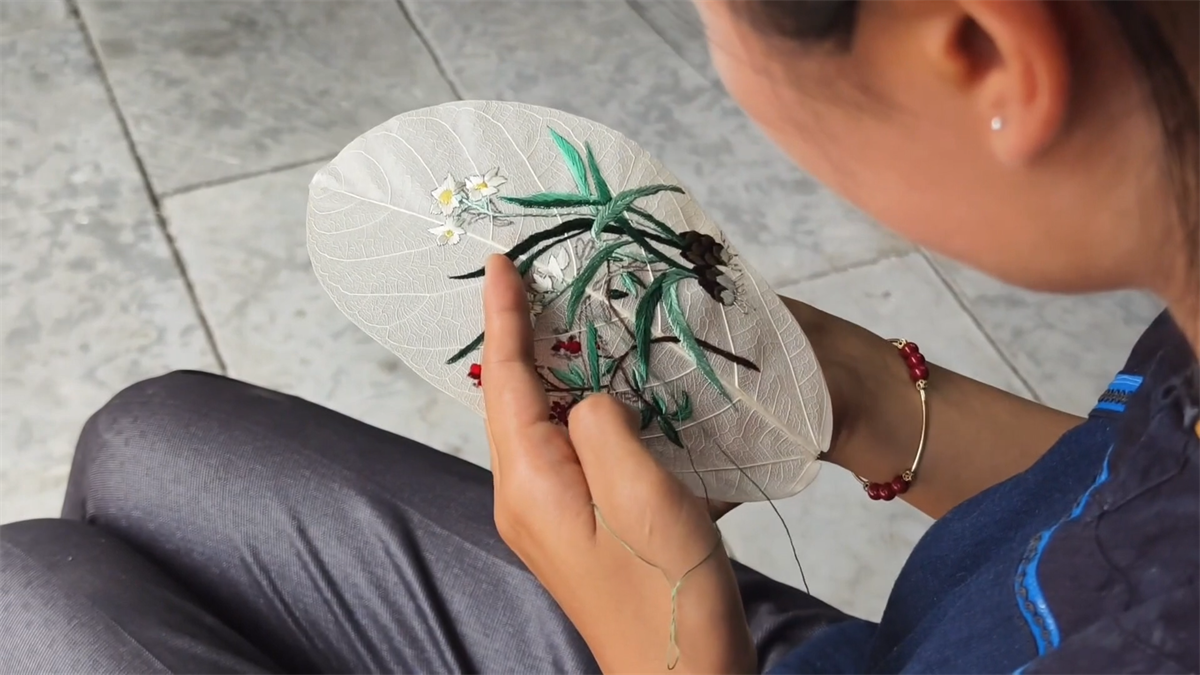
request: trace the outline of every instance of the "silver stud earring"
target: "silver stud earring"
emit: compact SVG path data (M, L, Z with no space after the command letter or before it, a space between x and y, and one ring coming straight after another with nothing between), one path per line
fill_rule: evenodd
M1003 120L1000 116L996 116L991 119L990 123L990 127L993 132L999 132L1003 127Z

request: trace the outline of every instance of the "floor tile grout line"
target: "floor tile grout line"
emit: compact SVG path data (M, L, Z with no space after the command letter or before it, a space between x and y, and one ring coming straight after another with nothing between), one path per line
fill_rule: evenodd
M337 156L337 153L326 153L320 156L286 163L265 169L208 180L166 191L159 195L160 201L203 190L228 185L242 181L266 176L299 168L306 165L321 162L328 162Z
M228 367L220 351L213 331L203 311L200 301L174 237L171 233L161 207L161 202L155 193L143 160L138 152L127 120L120 106L108 75L100 58L99 51L76 0L67 0L69 9L83 37L96 68L97 72L142 182L144 190L152 208L156 222L166 242L205 337L221 374L228 374Z
M808 275L779 282L772 282L771 287L780 289L816 281L839 274L860 270L874 265L878 263L899 259L916 253L916 249L910 248L902 251L892 251L861 261L841 265L833 266L826 270Z
M459 100L466 100L459 85L451 75L439 53L434 49L433 44L422 27L413 15L403 0L395 0L397 6L405 19L409 24L427 52L439 74L447 84L455 98Z
M948 278L926 250L922 248L919 253L937 277L949 291L951 295L973 324L1007 367L1029 392L1034 401L1043 405L1047 405L1038 392L1020 371L974 313L967 302L958 289Z

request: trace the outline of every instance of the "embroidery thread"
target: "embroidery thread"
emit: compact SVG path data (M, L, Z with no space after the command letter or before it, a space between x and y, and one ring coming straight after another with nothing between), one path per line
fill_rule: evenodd
M681 349L714 391L733 403L710 358L720 358L757 372L757 364L699 338L688 321L680 291L681 285L696 284L710 300L728 308L738 303L738 288L730 271L733 260L726 246L710 235L692 230L677 232L637 203L658 193L684 193L677 185L649 184L613 193L588 143L583 153L559 133L549 129L577 192L548 191L524 196L501 195L499 188L507 183L498 167L460 183L451 175L433 191L434 210L447 216L446 226L431 229L441 243L456 244L470 226L511 222L515 219L566 218L562 222L524 237L505 252L525 279L534 318L553 303L564 302L565 323L550 353L561 364L537 366L545 388L552 397L551 419L564 424L569 409L588 393L610 390L640 410L643 430L655 424L670 442L683 448L678 426L692 418L692 396L686 391L667 392L664 384L651 384L652 354L657 345L669 344ZM454 364L481 347L484 337L482 333L446 361ZM612 354L603 336L610 335L628 346ZM465 281L483 276L481 268L449 278ZM579 261L573 277L568 277L572 250ZM662 329L661 316L670 334L658 334Z

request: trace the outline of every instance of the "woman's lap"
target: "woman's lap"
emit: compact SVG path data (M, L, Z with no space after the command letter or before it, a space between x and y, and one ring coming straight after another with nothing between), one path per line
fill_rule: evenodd
M23 646L0 644L0 663L16 657L75 670L79 654L54 661L54 651L96 649L95 659L151 658L169 671L276 670L315 672L593 672L597 669L583 642L548 595L500 540L492 522L491 474L471 464L301 400L205 373L175 373L127 388L88 422L77 449L63 515L88 527L46 520L5 526L0 622L4 635L28 635ZM840 614L815 599L739 566L739 581L764 665ZM93 633L68 645L54 638L68 612L79 613L70 633Z

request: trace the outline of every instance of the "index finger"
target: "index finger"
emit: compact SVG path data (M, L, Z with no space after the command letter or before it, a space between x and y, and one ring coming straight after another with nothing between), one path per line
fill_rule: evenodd
M549 403L534 363L532 326L524 282L512 262L502 255L492 255L486 263L484 287L484 309L485 337L482 355L485 405L489 427L496 441L503 443L513 432L549 420Z

